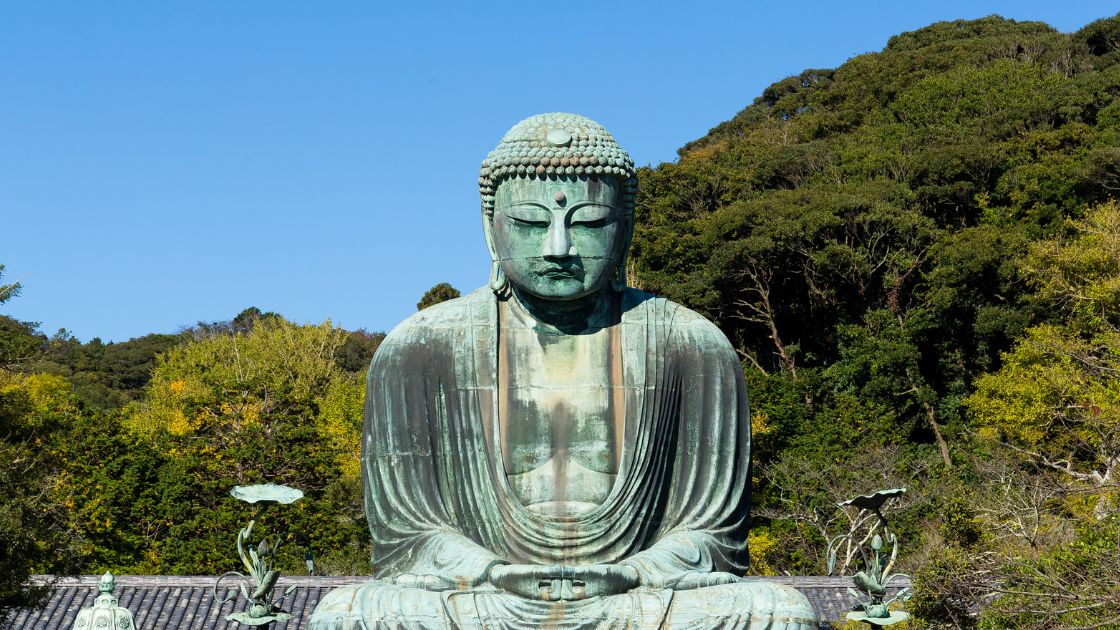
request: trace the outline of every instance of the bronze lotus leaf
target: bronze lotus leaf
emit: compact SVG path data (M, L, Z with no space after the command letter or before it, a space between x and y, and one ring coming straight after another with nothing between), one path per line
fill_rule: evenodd
M290 504L302 498L304 494L301 490L287 486L275 484L258 484L246 486L235 486L231 491L231 496L248 503L273 503Z
M879 491L866 495L861 495L837 504L842 507L853 506L857 508L862 509L877 511L890 499L902 496L907 492L906 488L893 488Z

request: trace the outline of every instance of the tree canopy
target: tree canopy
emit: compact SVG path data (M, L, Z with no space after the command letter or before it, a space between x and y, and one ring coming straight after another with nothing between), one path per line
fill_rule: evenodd
M886 457L892 464L864 484L909 484L914 505L946 504L956 520L911 508L897 523L914 554L907 569L930 567L927 593L950 593L923 600L923 615L963 626L976 623L982 599L1014 582L1008 564L976 568L1001 578L971 592L919 559L970 520L1002 533L1014 515L997 509L995 498L1046 484L1057 489L1043 505L1048 527L1073 530L1069 513L1114 518L1113 502L1104 500L1117 459L1114 422L1115 296L1114 201L1120 182L1120 16L1103 19L1069 35L1039 23L993 17L942 23L894 36L883 50L854 57L836 69L812 69L774 83L741 112L681 149L677 160L640 171L630 278L635 285L687 304L717 322L745 361L755 414L756 518L752 532L757 566L780 572L817 573L824 570L823 551L841 493L855 490L837 468L873 466L867 459ZM1002 609L1004 623L1022 627L1098 622L1120 612L1113 607L1063 617L1056 604L1034 615ZM1041 570L1058 582L1071 579L1054 555L1036 554L1020 571ZM989 537L960 555L1019 548ZM990 511L979 514L952 496L967 496ZM1103 540L1104 523L1077 540ZM1034 541L1045 546L1073 541L1061 536Z
M425 293L417 304L417 310L422 310L430 306L452 299L460 297L461 295L460 291L448 283L442 282L435 285L427 291Z

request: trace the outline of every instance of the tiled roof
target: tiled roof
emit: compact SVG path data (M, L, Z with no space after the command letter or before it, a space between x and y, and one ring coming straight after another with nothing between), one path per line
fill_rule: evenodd
M827 622L838 622L835 627L842 625L846 615L851 609L852 599L847 590L853 586L852 577L804 576L749 578L766 580L771 582L789 585L794 587L807 597L817 613L822 629L828 627ZM900 576L892 581L887 593L894 596L900 589L912 586L909 579Z
M118 604L132 611L138 630L197 630L247 628L224 620L225 615L244 609L244 603L231 601L219 605L210 593L216 577L208 576L116 576ZM4 626L5 630L71 630L79 609L92 605L97 595L98 576L55 579L51 597L42 610L21 610ZM275 592L283 592L289 585L296 585L296 590L284 603L283 608L292 613L291 621L270 626L276 630L297 630L305 627L319 599L335 587L360 583L370 579L361 577L314 577L281 577ZM755 578L793 586L806 595L816 609L822 621L841 619L850 607L847 589L852 583L848 577L772 577ZM223 591L232 595L236 585L228 581L223 583ZM39 580L53 580L46 575Z

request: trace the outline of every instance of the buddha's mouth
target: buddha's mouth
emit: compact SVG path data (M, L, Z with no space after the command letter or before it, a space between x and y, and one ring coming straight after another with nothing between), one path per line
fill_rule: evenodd
M550 266L540 270L538 273L543 277L551 279L564 279L579 278L581 270L577 267Z

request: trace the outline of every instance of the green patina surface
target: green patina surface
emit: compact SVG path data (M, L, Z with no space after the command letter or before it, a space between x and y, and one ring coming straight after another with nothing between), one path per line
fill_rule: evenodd
M135 626L132 613L128 610L119 606L117 598L113 594L116 588L116 583L112 573L106 572L99 581L98 586L99 594L95 601L94 606L79 611L73 626L73 630L135 630Z
M273 591L281 575L280 570L275 568L276 555L280 545L287 533L274 537L271 546L266 538L255 544L251 543L256 517L237 534L236 543L238 554L246 573L231 571L219 577L212 587L212 596L217 600L219 588L223 580L228 577L240 579L240 593L247 606L246 610L229 614L225 618L251 627L268 626L274 623L288 621L291 615L280 607L284 599L294 592L295 586L289 587L280 598L274 599ZM269 483L246 486L235 486L230 493L233 497L250 504L259 504L257 516L273 504L290 504L302 498L304 493L297 488ZM310 545L307 552L308 573L312 573L313 565ZM221 599L219 603L223 603L229 599Z
M374 580L360 587L336 589L316 609L312 628L567 627L809 628L817 625L812 607L792 588L742 580L748 556L750 425L745 385L738 357L716 326L680 305L625 287L623 270L633 228L634 169L630 157L598 123L574 114L543 114L517 123L484 162L479 180L485 237L493 262L488 287L422 311L397 327L378 349L368 376L362 460L367 514L374 542Z
M911 618L907 612L891 610L890 605L896 601L909 601L909 587L902 588L893 597L888 597L888 588L896 578L905 578L909 582L909 576L892 572L898 554L899 540L890 529L881 509L886 503L905 494L907 488L892 488L857 497L838 503L842 507L851 507L859 509L861 514L871 511L878 519L859 544L864 567L852 577L855 589L849 589L849 593L855 601L854 610L846 615L847 619L866 623L871 627L893 625ZM850 534L836 537L829 544L829 569L831 575L841 543L855 543ZM892 547L890 553L884 553L884 538ZM866 542L870 552L862 548Z

